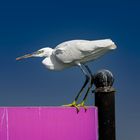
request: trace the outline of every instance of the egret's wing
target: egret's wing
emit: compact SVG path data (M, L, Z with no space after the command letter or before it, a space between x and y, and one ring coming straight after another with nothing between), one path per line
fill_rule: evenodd
M59 60L64 63L70 63L77 60L81 59L85 56L86 50L84 50L84 52L80 49L83 47L85 47L85 45L83 45L83 41L84 43L85 41L81 40L72 40L74 41L69 41L62 43L55 48L53 53L55 57ZM87 42L88 42L87 40L86 43ZM88 50L87 51L88 53Z
M55 57L61 61L61 62L66 63L70 63L76 61L81 61L86 58L88 58L88 57L96 54L102 49L106 47L111 45L112 43L113 42L109 39L107 39L105 40L90 41L84 40L75 40L69 41L62 43L55 48L53 53Z

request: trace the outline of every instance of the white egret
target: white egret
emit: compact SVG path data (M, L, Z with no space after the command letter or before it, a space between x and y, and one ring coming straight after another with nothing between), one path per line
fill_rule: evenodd
M87 97L89 91L92 85L92 74L89 68L84 64L87 62L92 61L100 57L106 53L117 48L114 42L110 39L103 39L101 40L95 40L91 41L87 40L73 40L64 42L56 46L57 47L53 49L48 47L44 48L41 49L31 54L29 54L16 58L16 60L19 60L24 58L35 57L45 57L45 58L42 62L48 69L53 70L62 70L69 67L74 66L78 66L81 70L85 76L85 81L82 87L75 98L75 100L70 104L68 104L68 106L72 106L77 108L79 111L79 106L81 106L85 107L84 104ZM83 90L86 86L89 82L89 86L87 89L85 96L83 100L80 104L77 104L77 101Z

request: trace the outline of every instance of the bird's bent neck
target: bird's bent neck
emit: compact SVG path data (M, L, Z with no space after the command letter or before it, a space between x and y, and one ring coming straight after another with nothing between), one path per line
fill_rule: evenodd
M48 47L47 47L46 51L46 55L49 57L52 55L53 51L53 49Z

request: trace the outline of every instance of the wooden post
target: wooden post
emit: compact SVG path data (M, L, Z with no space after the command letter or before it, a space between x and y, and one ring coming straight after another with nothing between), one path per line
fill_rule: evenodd
M95 91L94 89L95 97L95 106L99 107L98 108L98 112L99 130L99 140L115 140L116 136L115 135L115 91L112 87L114 80L113 76L111 72L107 70L102 70L98 72L94 76L94 83L96 87Z

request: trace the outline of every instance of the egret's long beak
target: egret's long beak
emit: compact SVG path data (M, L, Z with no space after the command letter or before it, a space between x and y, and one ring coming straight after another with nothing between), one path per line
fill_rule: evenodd
M20 60L25 58L29 58L33 56L33 54L26 54L26 55L19 57L16 58L16 60Z

